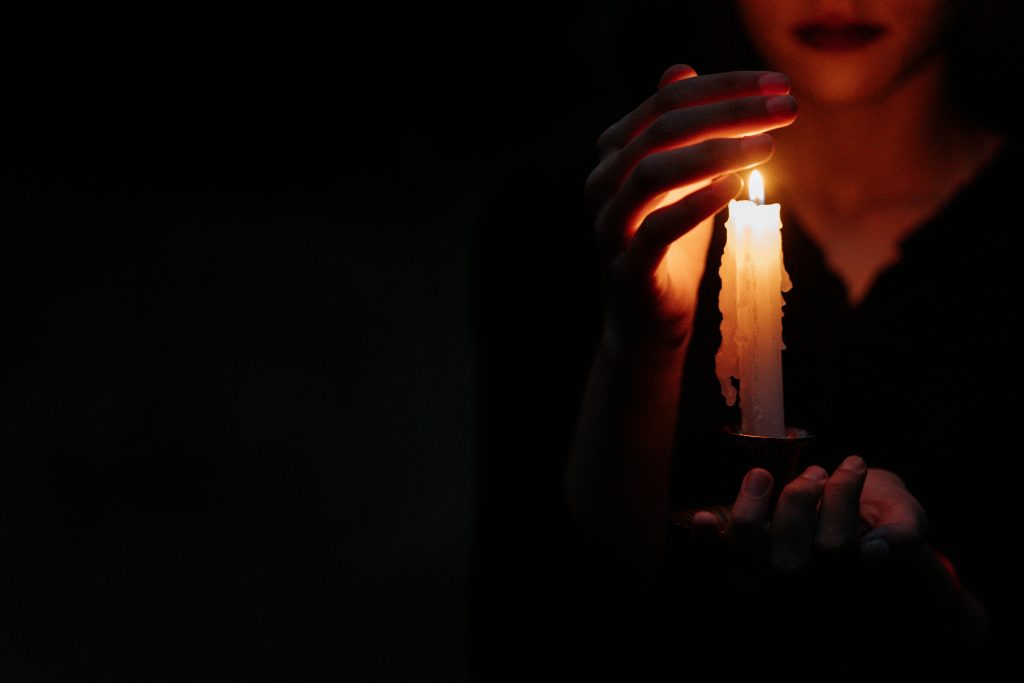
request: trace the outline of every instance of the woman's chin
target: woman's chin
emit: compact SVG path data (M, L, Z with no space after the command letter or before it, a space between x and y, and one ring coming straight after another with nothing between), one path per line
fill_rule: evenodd
M845 108L853 108L873 103L884 95L885 89L876 81L869 79L852 78L846 79L831 77L799 80L793 77L793 94L802 105L811 104L828 107Z

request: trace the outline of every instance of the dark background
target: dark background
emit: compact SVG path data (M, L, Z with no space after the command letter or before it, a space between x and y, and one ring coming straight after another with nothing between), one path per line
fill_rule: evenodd
M515 673L503 659L520 644L559 647L559 624L525 614L547 572L543 543L561 543L557 529L538 533L561 492L532 474L561 441L495 462L479 457L480 422L485 409L537 425L572 426L544 405L569 405L588 361L574 346L593 320L591 271L575 251L581 236L556 216L580 216L578 200L599 132L653 90L662 69L683 58L703 72L751 63L690 59L740 49L716 2L604 2L458 7L224 8L184 5L3 17L0 47L0 679L7 681L467 681L474 670L496 681ZM537 359L558 374L527 403L502 389L538 375ZM546 297L544 277L560 277L561 299ZM532 436L525 432L504 443L508 451Z
M212 12L182 7L11 18L6 27L0 137L0 345L0 678L7 680L467 680L466 590L475 513L473 287L471 275L481 206L496 199L517 201L501 184L512 159L544 176L564 157L592 144L594 125L570 125L595 99L612 4L564 4L554 11L535 3L470 14L433 6L413 12L389 8L356 14Z

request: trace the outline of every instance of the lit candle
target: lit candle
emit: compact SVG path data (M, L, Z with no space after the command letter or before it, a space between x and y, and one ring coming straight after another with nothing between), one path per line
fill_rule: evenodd
M750 201L729 201L729 218L726 223L727 236L720 271L722 285L719 302L723 318L721 328L722 344L716 357L716 370L727 405L735 405L738 393L732 379L738 379L742 433L770 437L785 437L781 351L784 347L782 341L782 292L790 289L791 285L782 263L780 204L764 205L764 186L760 173L754 170L749 181Z

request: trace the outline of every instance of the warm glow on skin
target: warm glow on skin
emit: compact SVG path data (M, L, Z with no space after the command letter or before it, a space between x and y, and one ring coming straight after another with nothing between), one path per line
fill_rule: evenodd
M674 241L654 274L662 289L669 289L674 282L677 287L680 283L694 282L703 273L706 253L712 236L714 220L711 216ZM671 205L698 190L709 185L710 179L697 183L678 187L655 198L634 217L632 229L634 233L646 216L657 210ZM695 285L691 297L697 296Z
M710 181L704 181L699 183L681 186L656 197L640 209L634 217L632 221L632 231L634 234L646 217L651 213L657 210L668 206L674 203L700 189L707 186Z

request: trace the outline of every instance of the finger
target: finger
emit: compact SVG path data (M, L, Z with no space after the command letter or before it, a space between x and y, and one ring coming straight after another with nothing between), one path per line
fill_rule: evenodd
M828 480L824 490L815 533L815 546L821 550L833 553L856 546L859 534L860 516L860 498L867 474L866 464L858 455L846 458Z
M792 572L798 570L804 566L812 554L818 502L821 498L828 476L825 470L817 466L812 466L786 486L781 492L773 518L770 541L772 567L781 572Z
M710 579L721 573L721 555L722 549L721 536L724 525L723 518L708 509L694 514L691 520L691 537L690 554L685 560L697 581L705 578Z
M726 533L726 541L734 557L744 566L753 569L762 561L761 556L767 544L768 536L766 528L769 516L773 483L772 475L766 470L759 468L754 468L745 477L733 507Z
M687 78L691 78L697 76L697 71L690 66L685 64L677 64L666 70L660 80L658 88L660 89L670 84Z
M749 136L791 124L796 119L797 103L789 94L769 97L747 97L671 111L660 116L638 136L622 149L604 159L588 179L587 192L590 197L607 196L614 192L639 162L650 154L695 144L715 138Z
M730 174L714 181L707 186L674 203L651 212L643 221L628 245L622 269L641 277L654 271L673 242L722 208L739 193L743 186L743 181L738 175Z
M795 120L798 109L796 99L789 95L779 95L768 97L760 96L739 98L682 109L673 110L661 115L622 150L625 163L634 157L641 157L653 152L691 144L717 137L741 137L767 131L787 125Z
M694 548L702 556L715 548L721 534L722 528L718 517L709 511L700 511L693 516L691 532Z
M651 211L666 192L674 189L706 182L710 179L755 166L768 160L774 152L774 142L769 135L757 135L746 138L709 140L693 146L649 155L639 162L620 189L599 213L595 226L599 244L612 254L622 251L645 215Z
M610 127L599 137L597 145L600 156L604 156L624 146L663 113L675 109L704 104L735 97L782 94L789 93L789 78L782 73L765 71L735 71L690 78L683 78L667 83L632 112Z

